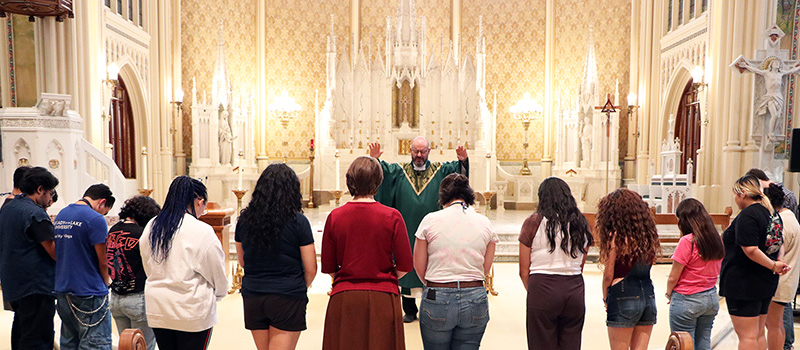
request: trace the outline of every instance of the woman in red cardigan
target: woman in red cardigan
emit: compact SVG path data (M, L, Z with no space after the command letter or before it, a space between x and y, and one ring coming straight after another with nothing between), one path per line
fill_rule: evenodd
M334 210L328 216L323 233L321 256L321 271L333 275L333 286L326 314L322 350L357 349L381 350L386 349L405 349L402 317L398 285L398 279L413 269L411 250L404 221L397 210L378 203L373 198L383 179L382 170L376 159L363 156L354 160L346 174L346 182L353 200Z

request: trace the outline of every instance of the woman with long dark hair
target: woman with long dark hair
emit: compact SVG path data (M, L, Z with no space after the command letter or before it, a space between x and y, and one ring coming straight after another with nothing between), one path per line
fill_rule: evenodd
M212 227L197 219L205 213L207 202L207 190L201 181L186 176L178 176L172 181L161 212L147 224L140 240L140 249L147 280L145 286L145 301L148 323L153 329L159 349L163 350L182 349L206 349L211 335L211 328L217 323L216 302L226 297L228 282L226 276L225 255L221 244Z
M301 332L306 329L307 290L316 275L316 256L310 223L302 213L302 197L299 180L294 171L284 163L270 164L262 173L258 180L249 205L241 211L235 233L236 249L239 262L245 273L241 289L243 300L245 327L251 331L255 344L259 350L267 349L278 350L295 348Z
M585 292L582 273L588 247L593 244L593 238L588 223L578 208L567 182L555 177L549 177L540 184L538 191L539 205L537 211L527 218L523 224L519 240L519 272L523 285L527 291L527 311L526 316L528 349L581 349L581 336L586 311L584 298Z
M489 320L489 307L484 281L492 266L496 243L499 239L487 217L476 212L473 207L475 196L467 177L461 174L449 174L440 182L439 203L444 209L425 215L415 233L416 239L414 252L415 270L420 279L425 285L421 300L420 327L424 349L478 349ZM471 310L471 317L461 317L461 310Z
M740 350L767 348L765 329L770 302L775 293L780 275L789 270L789 266L778 258L782 241L779 236L783 233L771 224L773 207L762 191L760 181L755 176L747 175L738 179L733 186L734 199L740 211L729 227L723 232L723 241L725 248L725 256L722 263L720 278L720 295L724 296L733 327L738 337Z
M666 295L670 305L669 318L671 332L684 331L689 333L694 341L696 350L711 350L711 331L715 317L719 309L719 299L717 293L716 284L725 250L720 236L710 216L701 202L693 198L689 198L680 202L676 209L676 214L681 237L672 257L673 265L667 282Z
M647 205L638 194L626 189L619 189L602 198L599 203L596 224L596 231L599 241L599 263L604 266L602 285L603 298L607 312L607 325L611 350L633 349L646 349L657 315L654 290L650 274L650 270L660 252L660 247L654 219Z

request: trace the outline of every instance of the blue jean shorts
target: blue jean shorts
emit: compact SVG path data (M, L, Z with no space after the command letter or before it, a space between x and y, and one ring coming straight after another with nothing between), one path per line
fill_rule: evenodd
M626 277L621 281L609 287L607 297L607 318L606 323L608 327L621 328L632 328L636 326L648 326L656 324L657 314L654 291L652 282L649 278L633 279Z

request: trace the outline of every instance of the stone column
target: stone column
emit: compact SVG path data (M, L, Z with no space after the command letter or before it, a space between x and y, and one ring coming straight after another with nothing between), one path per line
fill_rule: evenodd
M554 49L555 25L554 0L547 0L546 5L546 28L545 33L546 37L545 58L545 80L544 113L544 127L543 150L541 161L542 178L544 178L552 176L552 169L553 159L552 151L553 129L553 116L558 111L554 111L552 100L553 84Z

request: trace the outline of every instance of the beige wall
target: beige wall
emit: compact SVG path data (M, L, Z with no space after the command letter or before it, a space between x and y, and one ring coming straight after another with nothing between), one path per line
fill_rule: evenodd
M308 139L314 138L313 106L315 90L320 90L320 100L324 99L326 38L330 30L330 14L334 15L339 56L350 53L351 0L312 1L266 0L266 93L267 101L285 89L303 108L299 117L290 123L287 136L279 122L267 117L266 130L267 155L272 158L281 155L283 138L289 139L290 158L308 157ZM479 16L483 15L487 49L487 99L492 109L492 92L497 92L498 106L497 157L502 160L523 159L523 129L507 110L527 92L543 103L545 84L546 0L461 0L461 53L474 56ZM576 96L586 52L587 24L594 23L601 93L613 93L615 79L619 78L621 96L627 95L630 36L630 0L553 0L555 16L553 94L554 98ZM256 0L182 0L182 42L184 91L191 91L191 77L196 77L198 91L210 91L219 17L225 22L229 72L234 88L255 92L257 75L256 58ZM366 50L371 41L374 55L384 52L386 17L396 15L398 0L359 0L360 34ZM432 0L416 0L417 15L426 17L429 53L439 54L440 42L444 38L445 56L452 33L452 1ZM532 123L528 158L538 160L543 155L542 120ZM620 159L624 156L627 142L627 121L622 117L620 136ZM190 127L187 107L184 113L184 148L190 152Z
M192 77L196 78L198 100L202 101L201 94L205 92L210 97L217 47L219 26L224 25L223 35L226 46L228 75L235 94L256 94L257 69L256 64L256 0L181 0L181 26L183 91L185 92L183 113L184 147L187 157L191 158L191 99Z

